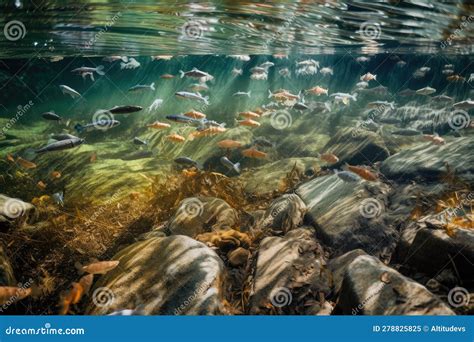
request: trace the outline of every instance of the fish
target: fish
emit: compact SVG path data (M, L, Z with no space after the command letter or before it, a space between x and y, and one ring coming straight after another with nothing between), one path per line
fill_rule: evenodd
M111 63L117 61L121 61L127 63L128 61L128 57L126 56L107 56L102 59L103 61Z
M234 77L239 76L243 74L243 70L241 69L233 68L231 72Z
M112 119L101 119L85 125L78 124L74 125L74 129L79 133L81 133L86 130L108 130L119 125L120 125L120 121Z
M209 97L207 96L203 97L200 93L195 93L183 91L179 91L175 93L175 97L176 96L180 98L196 100L203 102L207 105L209 105Z
M346 93L334 93L329 96L331 97L335 97L336 102L337 101L340 101L347 105L349 104L350 100L355 101L353 102L357 101L357 93L351 94L353 95Z
M442 67L445 69L450 69L454 68L454 65L452 64L446 64Z
M227 157L224 156L220 158L220 163L230 170L232 170L236 172L238 174L240 174L241 171L240 162L234 163L230 161Z
M444 69L446 70L442 70L442 74L445 75L450 75L454 74L454 70L450 69Z
M445 139L437 135L432 135L427 134L423 135L424 140L430 141L431 142L436 145L442 145L446 144L446 143Z
M267 61L261 64L260 65L261 68L268 69L271 67L273 67L275 64L273 62Z
M473 108L474 108L474 100L468 99L467 100L461 101L454 104L453 105L454 108L459 109L469 110Z
M77 92L77 91L66 85L61 85L59 86L63 94L67 94L71 96L73 98L78 98L82 97L80 93Z
M309 60L299 61L301 62L296 62L296 66L298 67L305 66L315 66L319 68L319 62L312 59L307 59Z
M284 59L288 58L288 55L281 53L276 53L272 55L275 59Z
M186 138L182 136L175 133L169 135L167 135L166 138L167 139L173 142L183 142L187 139Z
M88 274L81 277L78 283L82 286L84 294L87 294L89 291L92 285L94 276L93 274Z
M379 86L371 88L365 89L360 89L359 92L366 95L374 96L378 96L382 97L383 96L387 96L389 93L388 88L381 85L379 85Z
M102 261L94 262L90 264L84 266L79 263L75 265L81 275L83 273L94 274L105 274L110 271L114 269L118 266L120 262L117 260L113 260L111 261Z
M359 57L358 58L357 56L356 61L360 63L365 63L371 60L370 59L369 57L361 56Z
M271 148L275 147L275 144L267 139L263 137L257 137L253 140L253 144L262 147L266 147Z
M74 139L69 139L56 141L48 144L47 145L36 150L35 153L40 154L54 151L58 151L62 150L69 149L82 145L84 143L84 139L78 138L72 138Z
M406 89L405 89L397 93L399 94L396 95L404 97L414 96L416 93L416 91L408 88Z
M368 82L372 80L376 80L376 78L377 76L369 72L365 74L360 77L360 81L363 81Z
M248 148L250 149L246 149L241 152L243 156L250 158L263 159L267 157L267 153L258 150L254 148Z
M367 88L369 84L367 83L369 82L362 81L360 83L359 81L356 85L356 88L359 89L363 89Z
M401 122L403 121L397 118L389 117L383 117L381 118L377 118L377 120L376 121L383 124L391 124L395 125L403 123Z
M256 66L258 67L254 67L250 69L250 72L253 74L267 74L267 69L260 66Z
M152 123L147 125L148 128L159 129L163 129L170 128L171 126L170 124L157 121L156 121Z
M165 118L171 121L188 124L195 126L198 126L202 124L202 122L201 120L192 118L184 115L178 114L174 115L169 115L165 116Z
M146 145L144 146L148 145L148 142L145 140L141 139L137 137L134 137L132 141L135 145Z
M250 98L251 96L251 91L246 92L240 91L236 92L231 96L246 96Z
M51 174L51 178L53 179L57 179L61 178L61 173L58 171L53 171Z
M244 120L236 120L238 124L242 126L253 127L259 127L261 124L258 122L251 119L246 119Z
M448 80L446 81L453 82L465 82L465 78L459 75L451 75L446 78Z
M10 154L8 153L6 156L7 161L12 162L10 163L15 163L15 161L14 157Z
M5 286L0 286L0 305L3 305L8 303L12 303L23 299L31 295L32 293L32 289L30 288L15 287Z
M40 180L39 182L38 180L37 187L41 190L45 190L47 186L47 184Z
M189 71L183 72L185 71L179 70L180 76L182 78L186 76L186 77L197 78L206 81L210 81L214 79L214 77L208 73L200 70L194 67L194 68Z
M75 139L79 139L79 138L71 134L67 133L61 133L59 134L52 134L50 137L51 139L59 141L60 140Z
M267 80L268 78L268 74L265 72L260 73L254 72L252 72L250 78L253 80Z
M319 155L319 158L324 161L331 164L335 164L335 163L339 162L339 159L335 154L331 153L324 153Z
M368 108L373 108L388 107L393 110L394 108L395 110L395 104L394 102L382 101L376 101L368 103Z
M83 66L79 68L74 69L70 72L74 73L82 74L88 74L93 75L93 74L94 72L101 76L105 75L104 68L103 64L98 66L94 68L92 67L87 67ZM93 76L92 75L92 78L93 80Z
M162 79L171 79L175 78L175 75L168 74L164 74L159 77Z
M317 96L324 95L328 95L328 89L323 88L319 86L316 86L306 90L305 93L309 93Z
M242 147L242 143L238 141L227 139L223 139L225 140L222 140L217 143L218 147L226 149L231 149L238 148Z
M349 182L349 183L353 182L357 182L361 180L361 179L358 175L353 172L349 171L337 171L336 169L335 173L339 178L345 182Z
M192 84L187 88L195 92L208 91L209 89L209 87L205 84L207 83L196 83Z
M140 67L141 64L134 58L132 56L127 63L121 62L120 65L121 70L126 69L135 69L139 67Z
M287 68L281 68L278 72L280 76L285 77L290 77L291 75L291 71Z
M403 67L408 63L402 60L401 60L397 62L396 65L398 67Z
M283 89L279 89L281 90L277 90L273 94L271 90L268 90L269 96L268 94L268 98L273 98L277 100L277 101L292 100L298 100L300 99L300 95L291 94L289 91Z
M155 91L156 90L154 85L156 84L153 82L149 85L141 85L139 84L132 87L128 89L128 92L139 92L147 90Z
M198 111L192 110L182 114L185 116L190 117L188 118L198 119L202 119L206 118L206 114L200 112Z
M324 67L320 69L320 73L325 76L328 75L333 75L333 69L332 69L328 67Z
M451 102L455 100L451 97L443 94L439 95L438 95L431 98L432 101L437 102Z
M356 166L352 166L348 164L345 165L348 170L356 174L362 178L368 181L374 181L378 180L378 176L376 174L365 168Z
M260 117L260 115L251 111L247 111L245 112L240 112L239 115L240 116L250 119L259 119Z
M94 153L92 153L89 159L90 163L93 163L97 161L97 155L94 151Z
M158 55L154 56L151 56L151 60L153 61L158 60L170 60L175 56L171 55Z
M304 111L305 110L306 110L310 108L303 102L298 102L294 104L292 108L296 110Z
M422 134L420 131L413 129L407 128L409 129L402 129L391 132L392 135L411 136L414 136Z
M44 119L54 121L61 121L62 119L61 117L53 112L44 112L46 113L42 113L41 115Z
M469 83L473 81L474 81L474 73L471 73L469 77L468 82Z
M64 206L64 192L62 191L60 192L54 193L52 196L53 201L58 205Z
M201 169L202 167L198 162L188 157L179 157L175 159L174 158L174 162L180 165L188 167L194 167L198 169Z
M436 92L436 89L432 88L428 86L417 90L416 89L416 94L421 95L428 95L432 94Z
M135 105L118 105L120 106L115 106L105 111L114 114L127 114L141 111L143 108L143 107Z
M163 100L158 98L157 100L156 98L148 108L147 110L150 114L152 111L156 111L163 103Z
M19 165L23 168L26 169L33 169L37 167L37 165L36 164L32 162L27 160L20 157L17 157L16 162Z
M248 55L228 55L229 58L231 58L246 62L246 61L250 61L250 56Z
M198 137L205 137L218 134L223 133L226 131L226 128L218 126L215 126L206 128L198 130L197 130L189 134L189 137L191 140Z

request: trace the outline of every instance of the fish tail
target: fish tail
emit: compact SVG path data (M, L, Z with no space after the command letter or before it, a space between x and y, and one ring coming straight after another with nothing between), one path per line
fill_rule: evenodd
M251 95L251 91L248 91L247 94L247 95L250 99Z
M357 97L358 93L354 93L353 96L354 97L354 101L357 101Z
M155 88L155 83L153 83L155 82L151 83L150 87L153 91L157 90Z
M180 70L179 69L180 77L181 78L183 78L185 75L184 71Z
M99 65L96 69L97 74L101 75L101 76L105 75L105 72L103 71L104 67L103 65Z
M272 90L268 90L269 93L268 98L271 98L273 95L274 94L270 91Z
M241 166L240 162L236 162L238 163L234 164L235 171L240 174L241 172Z

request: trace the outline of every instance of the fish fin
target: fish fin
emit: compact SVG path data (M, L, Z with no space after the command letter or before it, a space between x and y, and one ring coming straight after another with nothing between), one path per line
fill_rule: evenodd
M248 91L247 94L247 95L250 99L251 95L251 91Z
M122 62L121 61L120 66L121 70L125 69L126 67L126 63Z
M74 267L78 270L79 275L80 275L84 274L83 265L79 262L78 261L74 263Z
M240 162L236 162L238 163L234 164L235 171L240 174L241 172L241 166Z
M180 78L183 78L185 76L185 72L181 70L179 70L180 76Z
M269 88L268 92L269 92L268 98L270 98L274 95L273 94Z
M374 80L376 80L377 75L374 75Z
M155 88L155 83L153 83L155 82L151 83L150 87L153 91L157 90Z
M84 126L82 126L82 125L78 123L78 124L75 125L74 128L78 133L82 133L84 130Z
M101 76L105 75L105 72L103 71L104 67L103 65L99 65L96 69L97 74L101 75Z
M354 99L354 101L358 101L357 100L358 93L354 93L353 95Z
M93 73L90 75L92 81L95 82L95 79Z

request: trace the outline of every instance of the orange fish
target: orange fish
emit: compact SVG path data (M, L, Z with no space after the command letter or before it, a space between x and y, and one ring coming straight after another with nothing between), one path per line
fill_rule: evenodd
M188 177L190 178L195 176L197 175L197 171L193 170L191 170L183 169L182 172L183 176Z
M40 181L37 183L37 187L42 190L46 189L47 185L47 184L42 181Z
M71 303L73 304L77 304L80 300L81 299L84 292L84 290L81 284L76 282L73 282L72 284L72 288L70 292L71 299Z
M459 75L450 75L452 76L448 76L447 79L450 82L464 82L465 80L465 78Z
M34 163L24 159L20 157L18 157L16 161L20 166L26 169L32 169L37 167L38 166Z
M218 142L217 144L220 148L231 149L236 148L240 148L242 145L243 144L238 141L227 139L226 139Z
M13 287L5 286L0 286L0 305L6 304L6 303L10 302L14 302L18 301L27 297L32 294L32 289L30 288Z
M282 89L280 89L272 93L273 92L269 91L269 98L273 98L277 101L282 102L290 100L295 100L299 99L299 95L296 95L292 94L286 90Z
M206 114L196 111L192 110L183 114L184 115L191 118L197 119L201 119L206 118Z
M428 141L430 141L436 145L443 145L446 143L444 138L441 137L436 135L430 135L426 134L428 135L423 135L423 138Z
M97 158L97 154L95 153L93 153L90 158L90 162L92 163L96 162Z
M323 88L319 86L316 86L314 87L307 90L306 89L306 93L310 93L317 96L324 95L328 95L328 89Z
M273 57L277 59L284 59L288 57L286 54L280 53L277 53L273 54Z
M6 154L8 155L6 157L7 161L14 163L15 163L14 157L10 154Z
M92 285L94 275L92 274L88 274L84 276L79 280L79 284L82 286L83 290L83 293L86 294L88 293Z
M85 272L91 274L104 274L111 270L115 268L119 265L119 261L101 261L99 262L95 262L85 266L79 266L80 271Z
M339 158L335 155L331 153L326 153L319 155L319 157L322 160L332 164L337 163L339 160Z
M267 153L260 151L254 148L250 148L242 151L242 155L246 157L253 158L262 159L267 157Z
M245 111L247 112L243 112L239 113L239 115L248 119L259 119L260 117L260 115L251 111Z
M265 112L264 111L262 108L258 108L254 110L254 112L260 115L261 115Z
M237 120L237 123L242 126L255 127L259 127L261 124L258 122L251 119L246 119L244 120Z
M215 126L199 131L193 131L193 132L189 134L189 138L191 139L199 137L205 137L218 134L223 133L227 130L225 129L227 128L218 126L214 127Z
M174 133L167 136L165 137L169 140L173 142L183 142L187 139L186 138L182 136L175 133Z
M51 178L56 179L62 178L61 177L61 173L58 171L53 171L51 174Z
M151 124L148 124L147 127L155 129L163 129L171 127L170 124L157 121L156 121Z
M376 174L365 168L356 166L353 166L346 164L347 169L358 175L362 178L369 181L376 181L378 178Z
M160 78L165 79L172 79L176 76L169 74L164 74L160 76Z

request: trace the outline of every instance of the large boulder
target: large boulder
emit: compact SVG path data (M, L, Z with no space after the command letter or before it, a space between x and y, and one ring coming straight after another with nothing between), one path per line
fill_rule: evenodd
M173 235L184 235L194 237L200 234L207 232L232 228L238 223L238 212L234 209L222 199L211 197L192 197L185 199L179 203L178 208L175 214L170 220L167 226L168 231Z
M308 208L306 217L316 228L317 233L322 242L333 249L333 257L358 248L362 249L371 255L380 256L389 256L395 248L398 238L398 233L395 227L389 221L383 220L387 204L387 194L389 190L387 185L377 182L372 183L364 181L354 182L345 182L336 175L319 177L301 185L296 192L303 200Z
M406 183L415 180L425 182L439 182L443 177L448 175L452 172L457 177L468 182L474 182L474 153L472 153L472 147L474 144L474 136L457 138L447 142L445 145L435 145L428 142L416 145L408 148L386 159L382 164L380 170L387 178L394 180L400 183Z
M373 132L365 130L353 128L343 128L336 133L327 143L323 149L324 153L332 153L339 157L339 162L332 166L337 167L346 163L356 165L372 164L376 162L385 160L389 155L389 151L385 145L384 140L377 134Z
M271 228L276 231L280 231L285 233L299 226L302 222L307 209L305 204L297 194L285 194L272 202L261 219L259 226L264 229Z
M385 265L376 258L369 256L361 255L347 266L341 288L339 299L335 309L335 313L359 315L453 315L454 313L447 305L429 291L422 285L402 275L395 270Z
M340 291L347 267L358 257L362 255L368 255L364 251L360 249L355 250L351 251L332 259L328 263L328 269L331 271L334 291L333 292L337 295Z
M222 283L224 276L224 268L223 263L216 253L202 243L185 236L170 236L172 237L153 238L135 243L118 253L113 259L120 261L119 266L101 277L91 292L92 299L88 306L87 314L102 315L126 309L139 309L142 314L149 315L209 315L222 313L221 299L223 296Z
M474 230L459 228L453 230L452 234L448 234L446 230L442 229L434 229L422 228L417 233L405 259L405 263L416 268L420 272L430 275L436 275L441 269L454 267L459 276L463 280L470 282L474 282Z
M299 228L289 232L283 237L267 237L262 241L259 249L250 301L250 314L282 313L289 314L307 314L310 307L312 313L324 309L324 303L313 304L330 293L330 281L329 272L325 271L326 258L321 247L314 236L313 228ZM314 308L315 304L319 308Z

